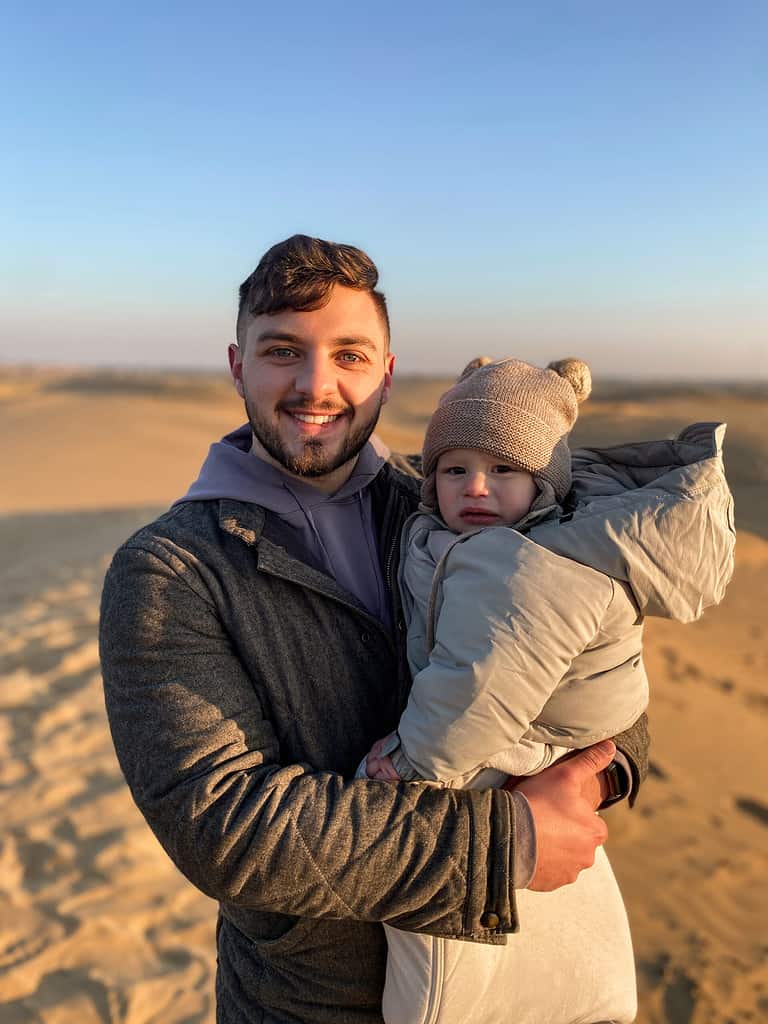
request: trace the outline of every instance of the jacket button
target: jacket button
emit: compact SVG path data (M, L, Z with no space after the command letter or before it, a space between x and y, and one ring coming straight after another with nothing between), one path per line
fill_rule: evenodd
M499 928L500 920L499 916L493 912L487 912L482 915L480 922L484 928L491 929Z
M366 632L362 633L360 638L362 643L367 646L371 640L371 635Z

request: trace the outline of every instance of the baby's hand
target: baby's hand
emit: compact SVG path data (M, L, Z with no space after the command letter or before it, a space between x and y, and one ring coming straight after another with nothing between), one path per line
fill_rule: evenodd
M402 781L389 756L381 753L382 748L389 736L387 736L374 743L366 759L366 770L369 778L382 781L395 782Z

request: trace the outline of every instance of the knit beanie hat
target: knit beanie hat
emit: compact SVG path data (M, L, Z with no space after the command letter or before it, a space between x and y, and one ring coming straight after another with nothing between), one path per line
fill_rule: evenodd
M571 456L566 437L577 419L578 403L587 398L591 390L591 375L586 362L573 358L559 360L542 369L512 358L494 362L480 356L468 364L455 385L444 394L427 427L422 456L422 466L425 478L421 496L426 506L436 507L434 475L438 459L443 452L457 448L479 449L532 474L541 487L542 482L550 485L558 502L564 498L571 485Z

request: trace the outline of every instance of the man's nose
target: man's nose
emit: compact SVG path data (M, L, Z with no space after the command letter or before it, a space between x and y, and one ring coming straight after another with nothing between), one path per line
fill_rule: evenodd
M299 365L295 379L295 388L298 393L311 398L324 398L335 392L336 387L332 364L322 357L310 355L303 359Z
M487 495L488 491L486 474L481 472L467 474L465 489L465 493L469 496L478 496Z

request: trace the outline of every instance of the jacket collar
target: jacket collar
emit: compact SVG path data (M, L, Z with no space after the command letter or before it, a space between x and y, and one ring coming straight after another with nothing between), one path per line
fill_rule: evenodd
M223 531L256 548L256 564L259 570L324 594L358 611L384 632L391 643L389 634L381 623L331 577L291 555L281 546L263 535L266 518L265 510L259 506L230 499L219 499L218 524Z

